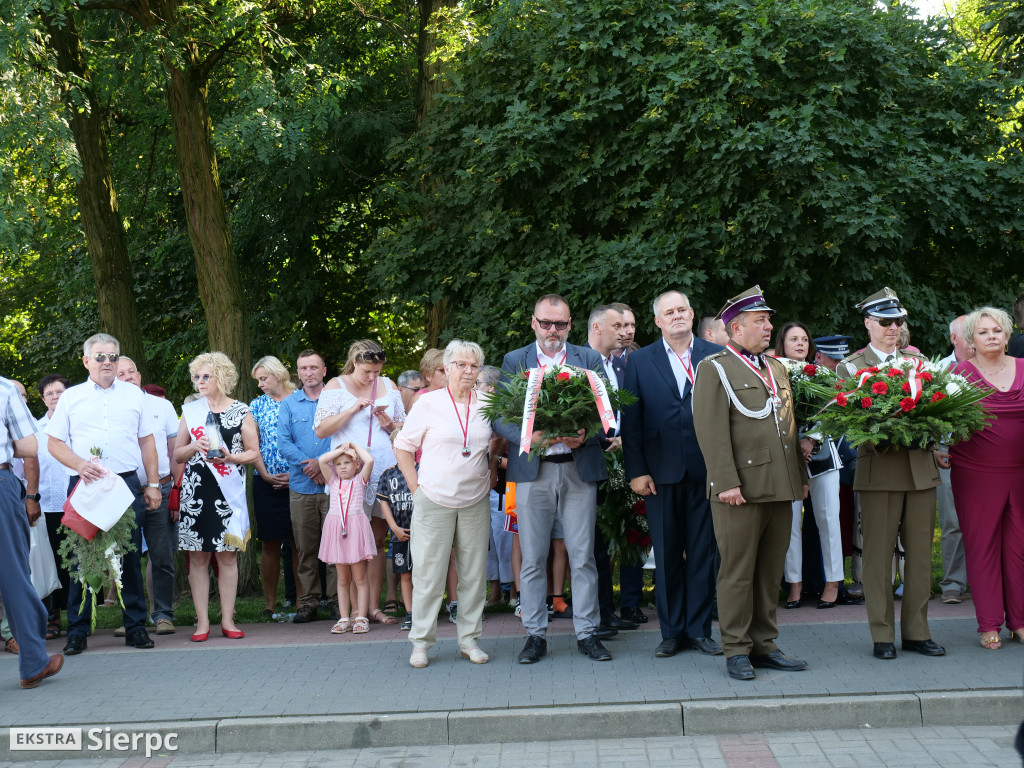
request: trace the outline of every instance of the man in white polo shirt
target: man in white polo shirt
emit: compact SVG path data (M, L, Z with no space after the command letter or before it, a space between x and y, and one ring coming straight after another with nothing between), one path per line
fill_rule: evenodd
M177 528L178 512L170 512L167 506L175 475L181 469L172 465L171 458L178 428L178 416L170 401L144 391L144 420L153 430L154 443L158 457L158 469L161 497L161 502L158 507L145 513L142 529L152 570L152 611L151 618L156 623L156 635L171 634L175 632L173 621L173 604L175 580L174 555L177 549ZM141 388L141 375L132 359L121 355L117 364L117 379ZM137 473L140 484L144 484L147 479L141 453L137 453L138 466Z
M135 551L125 555L122 562L122 593L127 646L152 649L153 643L145 629L146 607L140 566L141 528L146 510L158 509L161 501L157 453L152 430L144 418L145 402L140 388L115 379L120 345L114 337L102 333L93 335L84 344L83 364L90 374L86 381L65 391L47 427L50 454L68 469L70 492L78 480L88 483L101 479L105 471L117 472L137 497L133 505L137 525L133 537ZM86 635L90 627L91 607L88 601L81 613L82 591L81 583L73 579L69 592L68 613L68 639L63 651L67 655L79 654L87 648ZM140 449L148 483L142 490L136 473ZM101 463L90 461L97 448L101 456Z

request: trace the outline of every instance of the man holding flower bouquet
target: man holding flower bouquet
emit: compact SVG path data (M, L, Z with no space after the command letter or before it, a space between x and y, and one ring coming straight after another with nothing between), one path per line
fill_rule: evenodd
M548 622L546 565L556 513L561 520L572 574L573 594L573 622L580 652L599 662L612 658L598 638L600 615L597 596L597 573L594 556L597 484L607 478L607 468L597 436L584 440L586 429L580 429L577 435L548 437L540 429L529 434L540 455L520 453L521 427L501 419L494 423L494 430L509 441L507 480L515 483L520 543L522 552L521 593L522 620L528 638L517 660L525 664L538 662L547 652L546 631ZM537 341L505 355L501 369L507 381L531 369L567 366L604 373L599 352L567 343L571 323L570 308L565 298L551 293L537 300L531 322ZM572 368L558 374L572 377Z
M901 613L902 649L930 656L943 656L946 650L932 641L927 619L931 574L931 552L936 512L936 488L941 483L936 458L931 450L867 444L859 447L854 489L859 492L863 538L863 582L874 657L885 660L896 659L894 605L891 578L891 563L899 534L905 553L905 580ZM902 358L924 359L919 355L899 349L900 330L908 314L893 290L885 288L855 305L862 311L870 342L866 348L848 357L838 366L837 374L847 376L848 389L856 389L860 371ZM943 465L948 468L948 457L942 454Z

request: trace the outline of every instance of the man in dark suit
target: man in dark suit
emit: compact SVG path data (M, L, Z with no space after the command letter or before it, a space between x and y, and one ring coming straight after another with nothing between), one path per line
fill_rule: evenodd
M533 444L546 443L544 455L530 460L528 454L519 454L520 427L500 421L493 426L510 444L507 481L515 482L522 560L520 593L523 624L527 631L527 641L517 660L523 664L535 663L546 654L547 604L547 558L556 514L560 518L573 579L573 618L578 650L599 662L612 658L595 634L599 630L600 614L597 598L597 576L594 554L597 484L608 477L599 438L565 437L547 439L540 430L532 434ZM603 372L601 357L596 351L566 343L571 326L570 308L565 298L551 293L537 300L531 322L537 341L505 355L502 366L503 376L511 378L530 368L566 365Z
M604 371L613 389L617 390L623 386L625 375L625 364L622 357L614 356L613 352L620 347L625 318L621 305L609 304L597 307L591 312L588 322L588 346L600 354ZM608 550L608 543L599 531L595 531L595 561L598 573L598 599L602 629L629 630L638 629L640 623L616 616L614 608L612 566ZM625 592L627 580L632 579L634 585L638 579L642 586L642 572L640 564L620 564L620 577ZM610 430L603 445L606 451L621 451L620 429ZM603 488L599 488L597 503L602 505L605 497Z
M653 305L655 323L663 334L660 340L631 354L627 361L624 388L637 396L638 402L622 410L622 429L625 470L633 491L646 498L647 516L658 574L655 601L663 638L654 655L668 658L691 646L709 655L722 654L720 646L710 637L715 545L710 508L705 492L707 472L694 430L692 400L694 373L699 362L722 348L693 336L694 312L685 294L670 290L656 298Z

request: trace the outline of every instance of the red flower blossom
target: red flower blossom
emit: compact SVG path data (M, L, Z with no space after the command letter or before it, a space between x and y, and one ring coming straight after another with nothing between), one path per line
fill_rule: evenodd
M840 406L846 406L848 402L847 397L841 393L836 396L836 403Z
M908 397L904 398L900 401L900 407L903 412L908 412L914 409L916 405L916 399Z
M923 382L927 383L931 383L933 380L933 375L926 371L921 373L920 373L919 377Z
M866 368L864 368L857 370L854 376L859 377L864 374L870 372L870 369Z
M639 500L633 504L632 508L635 515L640 516L646 516L646 505L644 500Z
M813 364L806 364L803 369L803 373L808 376L814 376L817 371L817 366Z
M890 368L887 372L886 376L893 377L901 377L905 374L901 369L897 368Z
M879 373L880 369L876 366L872 366L867 369L870 373L875 374Z
M644 534L640 536L639 543L641 547L645 549L650 547L651 543L651 536Z
M632 545L639 545L643 536L640 531L633 529L627 529L626 534L626 542Z
M571 374L567 371L562 371L557 374L555 378L560 381L569 381L571 378Z
M841 391L844 387L846 379L840 379L834 385L836 389Z
M872 398L868 397L863 397L860 402L861 407L865 409L872 407L873 402Z
M905 393L909 394L911 391L911 386L910 382L904 382L901 386L902 391Z
M888 393L888 385L884 381L880 381L873 384L871 389L873 394L884 394Z
M946 397L945 393L941 392L936 392L931 396L930 402L936 402Z

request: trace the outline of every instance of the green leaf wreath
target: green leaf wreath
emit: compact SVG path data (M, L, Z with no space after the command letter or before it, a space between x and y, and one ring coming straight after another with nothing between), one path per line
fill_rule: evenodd
M601 422L594 396L586 377L580 370L565 366L551 366L545 370L537 403L533 430L543 431L546 438L565 437L577 437L579 428L584 428L588 438L601 431ZM522 427L529 372L524 370L497 386L495 391L483 399L482 414L492 423L499 420ZM607 392L613 411L636 402L636 398L632 393L607 386ZM546 446L534 444L530 452L531 459L545 450ZM519 450L515 445L510 450Z
M64 527L66 535L58 550L64 564L71 575L83 585L83 595L79 611L83 610L87 599L91 599L91 629L95 630L97 613L97 592L106 585L114 582L118 600L123 610L124 606L121 596L121 566L124 555L134 551L133 534L136 527L135 517L130 506L127 511L109 531L99 530L92 540L86 539L74 530Z
M621 452L604 452L609 478L602 487L605 492L604 502L597 508L597 527L607 542L609 555L613 560L617 554L621 556L620 565L635 565L643 563L651 543L646 516L646 504L644 498L633 492L626 477Z
M935 361L922 361L911 358L899 358L880 367L874 366L857 371L856 376L836 383L836 391L817 417L820 432L837 437L844 436L852 447L873 446L876 450L916 448L933 448L941 444L951 445L964 440L985 427L992 418L980 402L990 393Z

